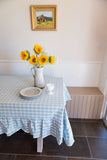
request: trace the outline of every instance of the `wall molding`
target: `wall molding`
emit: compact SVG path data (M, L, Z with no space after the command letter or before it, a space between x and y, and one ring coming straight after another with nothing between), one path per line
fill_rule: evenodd
M70 60L67 64L66 62L60 63L58 61L53 65L48 66L47 64L45 68L44 66L44 74L49 75L60 77L63 77L64 81L65 81L66 85L71 86L86 86L90 87L94 86L94 87L98 86L99 82L100 72L101 72L102 62L97 61L87 62L70 62ZM29 75L31 74L31 70L30 69L32 66L29 62L23 61L21 59L19 60L0 60L0 74L20 75Z
M56 61L56 64L103 64L103 62L101 61L66 61L62 62L64 61L60 62ZM0 63L25 63L25 61L19 60L8 60L2 59L1 58Z
M19 60L0 60L0 63L25 63L25 61Z

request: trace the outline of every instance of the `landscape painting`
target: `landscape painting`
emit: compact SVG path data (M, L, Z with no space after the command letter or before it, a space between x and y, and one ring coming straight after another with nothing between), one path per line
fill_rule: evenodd
M56 31L57 29L57 6L55 5L33 5L31 6L31 10L32 26L32 30L34 31L38 30L36 31Z
M53 24L53 20L52 11L36 11L37 25L38 26L52 26Z

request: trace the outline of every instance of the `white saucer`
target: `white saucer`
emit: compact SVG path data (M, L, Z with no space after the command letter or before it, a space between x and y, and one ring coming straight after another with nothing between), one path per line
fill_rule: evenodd
M42 90L40 88L36 87L27 87L29 88L25 88L20 91L20 95L25 98L33 98L39 96L42 92Z
M54 91L51 92L47 91L46 90L46 94L51 95L55 94L54 93Z

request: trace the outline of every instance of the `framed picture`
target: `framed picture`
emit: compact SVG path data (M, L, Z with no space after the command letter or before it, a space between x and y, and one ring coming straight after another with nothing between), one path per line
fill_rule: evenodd
M32 24L32 28L33 32L35 30L44 31L44 30L48 31L51 30L49 31L53 30L53 31L57 30L57 6L55 5L32 5L31 8L31 12Z

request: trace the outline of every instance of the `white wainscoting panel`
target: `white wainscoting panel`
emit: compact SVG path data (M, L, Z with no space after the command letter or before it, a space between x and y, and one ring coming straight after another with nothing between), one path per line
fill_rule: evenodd
M100 62L76 62L60 63L56 62L56 64L52 65L48 65L44 67L44 74L47 75L55 76L59 77L63 77L64 80L66 85L69 86L74 86L97 87L99 83L99 80L102 63ZM32 77L31 70L32 65L31 65L27 62L26 61L24 62L20 60L10 60L12 61L6 60L0 60L0 74L4 74L19 75L31 75Z

